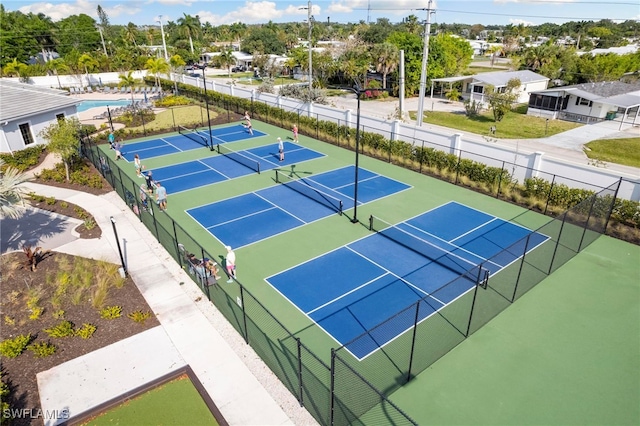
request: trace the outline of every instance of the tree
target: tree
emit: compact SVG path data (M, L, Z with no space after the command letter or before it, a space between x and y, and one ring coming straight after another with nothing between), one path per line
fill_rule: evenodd
M195 18L190 15L183 13L184 16L177 20L178 26L182 34L188 37L190 46L190 50L192 55L194 54L193 38L197 36L201 33L201 25L199 17L197 15Z
M67 182L70 178L70 168L73 161L79 154L80 142L80 131L81 127L80 123L76 117L59 119L48 126L40 132L41 136L49 141L47 147L50 152L57 153L61 158L64 164Z
M160 85L159 74L163 73L167 73L169 70L169 65L164 58L151 58L146 61L145 68L146 69L155 76L155 85L158 86Z
M503 91L497 91L495 87L491 85L484 86L485 94L488 98L489 106L493 113L495 122L499 122L503 119L505 114L510 111L513 104L518 98L517 90L521 85L521 81L516 78L509 80Z
M183 67L187 64L186 63L183 58L179 55L174 55L170 58L169 63L170 66L174 72L178 69ZM174 81L174 87L176 94L178 91L177 85L177 81L175 78Z
M14 60L6 65L3 70L3 73L9 76L17 76L20 78L24 78L27 74L28 67L26 64L18 62L16 57Z
M235 63L236 61L234 56L230 47L228 47L228 48L222 51L218 58L219 58L219 62L222 67L226 67L228 70L228 76L231 77L231 67L236 64Z
M84 69L87 79L87 85L90 86L89 74L89 70L93 71L97 68L99 64L94 57L86 53L81 55L78 59L78 64L80 68Z
M126 75L124 74L119 75L119 82L118 87L126 87L131 88L135 85L136 81L134 77L133 76L133 72L129 71ZM135 105L135 103L133 95L133 90L130 91L131 95L132 105Z
M0 217L17 218L22 215L22 210L17 209L17 205L24 203L24 197L27 191L23 184L33 178L13 167L4 167L4 160L0 159Z
M383 75L383 89L387 89L387 75L395 70L399 63L399 50L394 44L388 43L383 43L378 45L374 46L372 53L373 58L376 65L376 71Z
M59 77L59 72L65 73L69 71L69 68L62 58L56 58L47 62L47 69L52 72L53 72L56 77L58 82L59 88L62 88L61 83Z

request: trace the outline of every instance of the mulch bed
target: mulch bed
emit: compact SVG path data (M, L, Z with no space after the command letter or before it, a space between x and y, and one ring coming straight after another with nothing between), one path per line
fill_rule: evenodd
M129 313L140 310L144 312L152 312L148 305L131 279L127 277L122 288L110 288L106 306L122 306L122 317L110 320L101 318L98 310L86 302L75 305L68 301L63 302L64 318L72 322L76 329L88 322L98 328L90 339L83 339L77 336L61 338L50 338L43 330L54 326L62 320L52 317L55 311L50 302L55 286L47 284L47 276L55 277L59 269L58 262L63 258L72 263L76 257L61 253L51 252L38 264L36 271L31 271L26 264L26 256L20 252L6 254L1 257L0 271L3 277L0 305L0 317L2 321L2 340L24 334L29 334L38 342L50 342L57 346L57 350L53 355L42 358L36 358L31 351L27 350L17 357L2 359L2 380L10 386L11 394L7 400L13 409L39 409L40 405L36 374L73 359L158 325L158 321L153 314L143 323L137 323L127 317ZM45 309L38 320L29 319L30 311L26 304L29 290L41 286L45 291L38 305ZM19 425L32 424L30 419L14 419L12 424ZM7 318L12 319L16 325L9 324Z
M64 319L71 321L77 329L88 323L98 327L91 338L83 339L77 336L62 338L50 338L43 330L54 326L62 320L54 318L53 313L58 310L49 303L56 286L47 284L47 277L55 277L59 269L59 261L65 260L73 264L76 257L62 253L52 252L46 253L34 272L26 264L27 258L24 253L14 252L0 256L0 273L3 278L0 282L0 340L28 334L32 335L32 342L51 342L58 348L53 355L42 358L35 357L31 350L26 350L16 358L2 358L2 381L9 385L10 393L9 398L2 398L14 409L41 409L36 377L37 373L144 331L159 324L148 305L131 279L126 278L121 288L110 288L106 305L122 307L122 317L110 320L101 318L98 310L86 302L75 305L67 300L63 303ZM85 211L72 203L30 200L34 207L85 221ZM35 179L36 183L78 190L96 195L105 194L113 190L105 180L101 189L71 184L64 182L60 183ZM29 319L31 311L27 306L28 293L39 286L43 287L43 294L38 305L44 309L39 319ZM82 238L99 238L103 232L98 225L88 230L83 224L75 228ZM151 312L151 317L142 323L135 322L126 316L133 311ZM11 419L11 425L34 425L34 418ZM90 173L100 174L92 165ZM42 424L42 420L37 420L35 424Z

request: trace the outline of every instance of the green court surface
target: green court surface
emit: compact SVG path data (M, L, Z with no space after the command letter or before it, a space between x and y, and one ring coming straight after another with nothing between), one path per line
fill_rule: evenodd
M640 419L640 247L603 236L423 373L392 395L391 399L423 425L638 425Z
M597 241L551 275L407 384L390 395L389 399L420 424L551 424L640 424L640 247L602 236ZM411 189L357 207L357 224L351 223L353 207L345 204L345 215L333 215L236 250L238 278L244 287L308 348L328 365L331 349L340 345L265 281L269 277L371 234L367 228L369 215L373 214L391 223L398 223L453 200L509 221L518 217L518 223L534 230L551 219L519 207L457 186L361 155L360 167L408 184ZM175 194L169 194L167 214L156 213L157 222L171 231L170 216L214 258L219 261L226 252L223 246L184 211L189 209L275 185L273 171L241 177ZM250 342L260 356L280 359L280 346L295 347L287 336L277 335L278 329L246 294L243 307L251 316L247 325ZM302 146L324 153L324 157L296 165L295 171L302 177L351 165L355 162L353 152L306 137L300 136ZM221 286L211 290L211 299L237 330L244 329L242 314L237 305L241 295L237 284L226 284L223 279ZM230 144L235 151L275 143L277 137L287 138L291 131L254 121L254 127L268 135ZM149 169L215 155L204 148L141 161ZM120 161L116 163L136 186L144 181L135 176L134 165ZM381 418L373 414L368 422L366 413L361 419L364 424L376 424ZM99 148L112 158L113 152L103 145ZM318 285L331 285L318 276Z
M84 424L92 426L111 425L199 425L206 425L215 426L219 424L209 410L196 389L187 376L185 375L146 392L139 396L125 402L108 411L97 416Z

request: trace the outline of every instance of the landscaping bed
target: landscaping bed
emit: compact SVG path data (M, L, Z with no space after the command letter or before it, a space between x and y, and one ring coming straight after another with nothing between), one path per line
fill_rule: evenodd
M40 358L34 349L26 348L14 358L2 356L2 381L8 384L10 394L1 399L15 409L39 409L40 405L36 374L73 359L151 328L159 324L131 278L122 278L118 272L118 265L76 257L56 252L45 253L34 272L27 266L25 253L16 252L0 256L0 271L3 277L0 304L0 315L2 322L2 341L30 335L29 345L50 343L55 346L55 353ZM53 329L65 330L64 321L70 321L66 328L71 334L65 337L52 337L49 332ZM18 425L32 424L32 419L13 419L11 424ZM104 316L116 316L119 310L120 316L110 319ZM91 335L91 327L96 327Z

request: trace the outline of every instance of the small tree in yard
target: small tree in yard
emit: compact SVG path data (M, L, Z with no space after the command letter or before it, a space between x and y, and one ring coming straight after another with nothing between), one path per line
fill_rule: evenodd
M495 87L491 85L485 86L485 93L488 97L489 107L493 112L495 122L500 122L504 117L507 112L511 110L512 106L518 98L517 90L521 85L521 81L518 79L510 79L507 84L504 91L499 93L496 91Z
M448 91L447 91L445 95L447 99L451 102L455 102L459 100L461 95L459 91L455 88L453 88Z
M76 117L62 119L46 127L40 134L41 136L49 141L47 147L49 151L56 153L60 156L65 166L66 180L70 181L70 167L75 157L78 157L80 140L80 124Z

